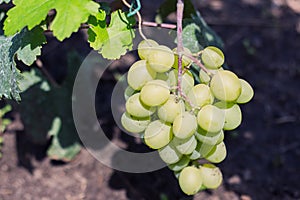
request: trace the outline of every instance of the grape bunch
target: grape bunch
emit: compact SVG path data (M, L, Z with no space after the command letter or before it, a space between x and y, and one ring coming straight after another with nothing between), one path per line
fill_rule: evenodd
M224 160L227 153L224 138L224 131L236 129L241 124L242 114L239 105L249 102L253 96L253 90L249 83L237 77L233 72L223 69L224 55L220 49L212 46L207 47L195 56L202 66L199 70L200 83L195 83L195 79L189 69L192 62L192 54L188 49L184 49L182 60L182 72L178 67L178 58L177 49L172 50L166 46L160 45L152 40L143 40L138 47L138 53L141 60L137 61L130 67L127 77L128 86L125 91L126 111L121 118L122 125L128 132L139 134L147 146L158 151L161 158L175 174L179 181L179 185L184 193L192 195L204 189L215 189L222 183L222 174L219 168L214 165Z

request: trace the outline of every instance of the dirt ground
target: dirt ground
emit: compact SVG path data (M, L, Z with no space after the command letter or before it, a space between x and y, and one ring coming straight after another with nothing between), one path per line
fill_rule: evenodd
M66 164L49 160L45 155L46 146L33 144L26 136L26 132L16 132L15 129L22 126L18 119L18 113L14 112L15 121L9 130L3 134L5 143L2 149L3 156L0 162L0 200L35 200L58 199L77 200L81 199L96 200L124 200L128 199L137 200L164 200L164 195L170 200L189 199L208 200L300 200L300 95L299 91L300 81L300 4L299 0L267 0L263 1L255 0L196 0L195 4L209 24L224 39L226 59L232 71L249 81L254 86L255 94L252 102L242 107L243 115L243 123L236 131L226 133L225 140L228 151L228 157L219 166L222 170L224 177L224 183L220 188L214 191L201 192L194 197L185 196L180 190L177 181L170 170L165 168L155 172L142 174L133 174L116 171L105 166L92 157L84 148L74 161ZM143 0L143 16L148 20L153 20L155 11L160 1L149 1ZM61 49L71 46L83 53L88 52L88 45L77 39L82 36L77 36L67 41ZM54 58L48 62L50 71L63 61L63 55L54 54L48 54L48 59ZM98 100L102 103L110 103L109 96ZM108 79L105 87L112 88L114 83ZM48 48L56 48L60 45L54 41ZM129 140L130 149L134 147Z

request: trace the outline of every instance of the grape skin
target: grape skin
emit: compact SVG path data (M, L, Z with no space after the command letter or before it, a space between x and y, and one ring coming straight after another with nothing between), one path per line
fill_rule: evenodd
M215 106L211 105L205 105L198 113L197 118L198 124L200 127L208 132L218 132L223 128L225 121L225 115L224 111L220 109Z
M150 50L148 55L147 58L147 62L151 68L155 71L160 73L168 71L173 66L175 59L174 54L172 51L172 50L165 46L161 45L154 47Z
M212 92L216 98L222 101L232 102L237 100L241 93L241 84L239 78L233 73L227 70L220 70L213 76L211 81L210 86Z
M184 112L176 117L173 123L173 132L176 137L181 139L185 139L191 137L195 132L197 128L197 120L195 116L188 112Z
M125 129L126 130L132 133L140 133L144 131L150 122L150 118L137 118L132 116L131 117L129 113L125 112L123 114L121 118L121 123L122 125Z
M158 46L159 45L156 41L149 39L148 40L144 40L139 43L138 48L138 52L139 56L142 60L146 60L150 52L153 48Z
M144 135L144 140L147 145L153 149L159 149L165 146L172 140L173 136L171 129L171 125L169 124L164 123L159 120L158 120L151 122L146 129Z
M156 72L151 69L144 59L139 61L135 62L130 68L128 72L127 79L129 86L130 86L135 90L140 90L148 81L153 80L156 76Z
M125 105L126 109L127 112L133 116L142 118L143 117L148 117L154 113L156 109L153 107L149 107L143 104L140 100L140 93L135 93L137 94L132 95L127 101Z
M147 82L147 84L142 88L141 93L141 101L148 106L158 106L166 102L169 98L170 94L169 87L165 81L159 80L154 80Z
M219 168L212 164L204 164L204 165L200 167L201 177L202 175L203 184L206 188L210 189L214 189L218 188L221 184L223 179L222 173Z
M186 167L181 171L181 172L179 176L179 184L183 192L187 194L188 195L193 195L197 193L200 189L202 185L202 177L201 172L198 168L190 166Z
M178 100L176 96L174 95L170 95L169 99L162 105L158 107L157 111L158 115L158 116L161 120L166 122L173 123L173 122L178 115L184 112L185 108L184 109L184 104L182 100Z

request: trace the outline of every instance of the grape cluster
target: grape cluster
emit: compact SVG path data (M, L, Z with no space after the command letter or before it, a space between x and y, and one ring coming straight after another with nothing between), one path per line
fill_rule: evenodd
M242 104L251 100L253 96L253 90L249 83L237 77L233 72L223 69L224 55L220 49L210 46L201 51L199 55L199 60L203 67L199 71L200 84L195 84L195 80L188 67L192 64L191 53L188 49L184 49L182 60L183 73L179 80L178 75L178 56L175 49L173 50L152 40L143 40L138 47L138 53L141 60L137 61L130 67L127 78L128 86L125 91L126 111L121 118L122 125L128 132L140 134L145 144L153 149L157 149L161 158L175 174L179 180L179 184L184 193L192 195L203 189L215 189L222 183L222 174L219 168L210 163L219 163L225 159L227 153L224 141L224 130L233 130L241 124L242 116L241 110L238 104ZM198 164L200 159L204 160L203 164Z

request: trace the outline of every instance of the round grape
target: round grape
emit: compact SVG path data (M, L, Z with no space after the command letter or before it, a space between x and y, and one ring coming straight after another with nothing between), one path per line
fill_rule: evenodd
M130 68L128 72L127 79L129 86L130 86L135 90L140 90L148 81L153 80L156 76L156 72L151 69L144 59L139 61L135 62Z
M144 140L147 145L153 149L158 149L163 147L167 145L172 139L173 135L171 129L171 125L164 123L159 120L158 120L151 122L146 129L144 135Z
M185 139L191 137L195 132L197 128L197 120L195 116L188 112L184 112L184 113L178 115L175 119L173 123L173 132L176 137L181 139Z
M142 88L140 96L142 102L148 106L158 106L166 102L169 98L170 94L169 87L165 81L159 80L154 80L147 82L147 84Z
M187 166L189 167L185 167L181 172L179 176L179 184L183 192L188 195L193 195L197 193L200 189L202 185L202 177L201 172L198 168L191 166Z
M213 76L211 81L210 86L212 92L216 98L222 101L228 101L228 102L232 101L236 101L239 96L240 96L241 92L241 84L239 78L233 73L227 70L220 70Z

